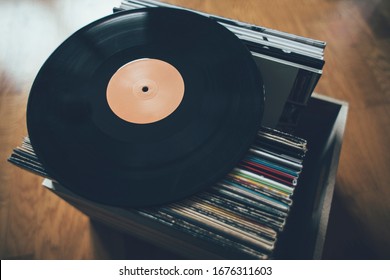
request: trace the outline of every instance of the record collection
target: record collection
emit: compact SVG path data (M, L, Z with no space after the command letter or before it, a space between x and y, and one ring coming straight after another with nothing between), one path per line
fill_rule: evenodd
M303 111L307 105L307 102L322 74L322 70L324 65L324 51L326 44L325 42L278 31L263 27L184 8L158 1L152 0L122 0L121 4L115 11L148 7L169 7L183 9L198 13L215 20L235 34L247 47L251 52L254 60L259 68L263 69L262 74L266 94L264 115L262 121L263 126L274 128L288 132L294 132L296 126Z
M73 34L54 51L39 71L31 90L27 110L27 124L29 136L12 152L9 162L46 178L45 185L57 194L93 218L117 227L127 227L137 236L166 247L184 251L189 248L195 251L204 251L208 257L265 259L272 258L279 235L284 229L293 201L293 196L303 165L308 143L303 139L263 125L281 126L287 129L295 124L298 115L296 106L304 106L321 74L323 63L322 54L324 43L202 13L181 9L175 9L170 5L154 1L125 0L117 11L123 10L93 22ZM285 103L282 97L273 95L282 88L273 87L280 74L291 77L291 85L283 90L289 100ZM271 105L272 96L278 101L280 110ZM279 71L284 67L290 68L287 72Z
M197 244L199 239L208 245L200 244L207 250L214 247L223 257L242 258L267 259L272 257L279 234L283 231L293 201L292 197L295 189L298 185L298 179L303 167L303 159L307 150L306 141L297 137L274 130L263 128L258 133L255 141L245 156L227 176L206 190L174 203L160 206L129 209L114 208L89 201L69 191L54 183L53 191L80 209L99 220L115 226L120 220L121 215L126 216L131 215L131 220L137 221L131 229L139 228L143 224L148 223L148 228L138 235L150 241L161 239L158 235L162 230L157 233L150 234L150 230L162 225L176 241L175 247L180 248L179 241L185 240ZM26 137L21 146L15 149L9 160L13 164L44 177L51 178L35 154L28 137ZM162 238L160 243L168 242L167 247L172 249L172 244Z

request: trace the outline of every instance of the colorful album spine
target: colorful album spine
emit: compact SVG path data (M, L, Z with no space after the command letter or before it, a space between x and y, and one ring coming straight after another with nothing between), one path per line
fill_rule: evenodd
M160 207L136 209L137 214L144 218L169 227L173 230L193 236L229 251L246 255L248 258L265 259L271 258L277 244L278 236L283 230L288 219L289 212L293 204L293 196L295 189L300 187L298 180L303 168L303 161L307 149L305 140L274 130L264 128L258 132L256 140L247 154L236 167L224 178L208 189L181 201ZM17 166L44 177L51 178L36 156L32 148L28 136L23 141L22 145L14 150L9 161Z

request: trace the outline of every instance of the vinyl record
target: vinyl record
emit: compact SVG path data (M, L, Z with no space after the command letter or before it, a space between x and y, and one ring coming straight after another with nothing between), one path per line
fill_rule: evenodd
M246 152L254 139L261 122L264 100L262 79L249 52L235 35L211 19L186 11L163 8L150 8L117 13L94 22L79 30L58 47L41 68L31 89L27 111L27 125L33 147L50 176L72 191L88 199L110 205L139 207L160 204L178 200L208 187L230 171Z

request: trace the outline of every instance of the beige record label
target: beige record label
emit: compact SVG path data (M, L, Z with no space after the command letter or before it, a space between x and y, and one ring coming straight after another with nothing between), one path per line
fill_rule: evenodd
M178 108L184 96L185 85L182 77L178 70L172 65L162 60L145 58L130 62L124 65L111 77L106 90L107 101L112 111L120 118L128 122L139 124L147 124L159 121L167 117L171 114Z

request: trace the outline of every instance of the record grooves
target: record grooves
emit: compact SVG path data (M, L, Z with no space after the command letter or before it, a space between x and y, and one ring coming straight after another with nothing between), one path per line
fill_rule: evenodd
M114 14L97 21L79 30L65 41L49 58L42 67L32 87L28 103L27 123L32 145L40 160L50 176L74 192L89 199L106 204L122 206L147 206L171 202L195 193L211 185L231 170L247 151L258 131L262 116L264 99L263 86L260 75L250 54L237 37L217 23L205 17L186 11L164 8L153 8L128 11ZM178 75L173 82L163 84L165 71L156 72L157 66L133 67L121 77L114 88L108 86L123 67L136 61L157 62ZM176 76L170 73L167 78Z

